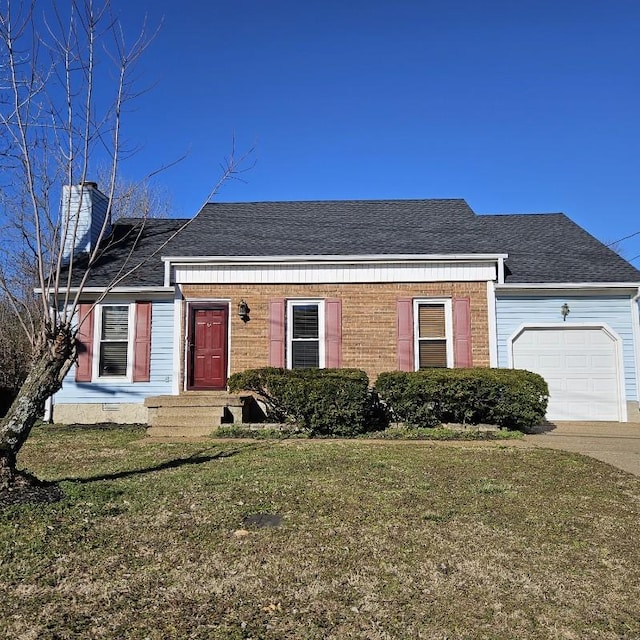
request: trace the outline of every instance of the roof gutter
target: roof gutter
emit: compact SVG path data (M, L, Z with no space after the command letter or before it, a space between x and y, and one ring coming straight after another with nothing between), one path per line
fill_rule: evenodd
M496 291L503 291L507 292L512 291L549 290L587 290L610 289L632 290L637 291L639 287L638 282L580 282L576 283L500 283L496 284Z
M80 287L60 288L60 292L96 294L106 293L113 294L150 293L164 293L169 294L174 292L174 286L160 286L136 287L132 286L114 287L105 286L107 287ZM42 293L42 288L36 288L34 293ZM49 292L52 293L53 289Z
M319 263L382 263L405 262L457 262L462 261L485 262L494 262L506 259L509 254L379 254L357 255L302 255L280 256L162 256L162 261L177 265L202 264L210 265L231 264L297 264L304 263L308 264Z

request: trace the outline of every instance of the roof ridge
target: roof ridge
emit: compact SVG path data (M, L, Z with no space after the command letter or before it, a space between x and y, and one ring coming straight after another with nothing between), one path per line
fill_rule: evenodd
M536 216L562 216L570 219L565 213L561 212L531 212L521 213L479 213L476 215L480 218L497 217L520 217L527 216L531 217Z
M420 198L408 199L404 198L396 199L389 198L385 199L361 199L355 198L353 199L331 199L293 200L274 200L252 201L211 201L206 203L205 206L214 205L233 205L268 204L331 204L360 203L412 203L435 202L463 202L469 206L464 198Z

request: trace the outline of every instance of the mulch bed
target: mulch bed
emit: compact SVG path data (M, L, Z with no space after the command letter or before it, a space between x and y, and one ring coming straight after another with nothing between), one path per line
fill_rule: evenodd
M12 484L8 487L4 488L0 488L0 510L12 506L27 504L41 504L57 502L64 498L64 493L56 483L42 482L30 474L23 472L18 472Z

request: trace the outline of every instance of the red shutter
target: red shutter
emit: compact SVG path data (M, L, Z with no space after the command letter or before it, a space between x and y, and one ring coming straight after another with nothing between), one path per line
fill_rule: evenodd
M151 331L152 302L137 302L135 308L134 348L133 365L133 382L146 382L150 381Z
M341 310L341 299L327 299L325 302L325 366L328 368L340 368L342 365L341 341L342 343L341 327L342 323Z
M269 302L269 366L276 367L285 367L285 299L274 299Z
M76 382L91 382L92 378L93 335L94 318L93 303L83 303L78 306L78 331L76 336L77 350L77 360L75 374L75 378Z
M410 298L401 298L397 300L397 346L398 370L403 371L413 371L415 367L414 364L414 337L413 314L413 300Z
M454 365L456 368L469 367L473 366L472 361L471 336L471 323L470 298L466 297L464 298L453 298L452 304L453 308L454 348Z

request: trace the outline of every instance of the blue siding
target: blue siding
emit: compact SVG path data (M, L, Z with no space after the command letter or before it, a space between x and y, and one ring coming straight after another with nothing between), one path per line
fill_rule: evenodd
M626 397L627 401L638 400L633 337L631 303L629 296L620 295L582 296L502 295L498 294L496 301L498 359L498 367L508 367L508 340L522 323L562 323L561 306L566 302L571 310L566 320L567 325L574 323L604 323L617 333L623 341L623 351Z
M173 301L153 301L152 306L152 324L150 378L150 382L122 383L106 382L98 383L75 383L75 365L65 379L62 390L55 395L55 404L84 403L142 403L146 396L172 394L173 348Z

